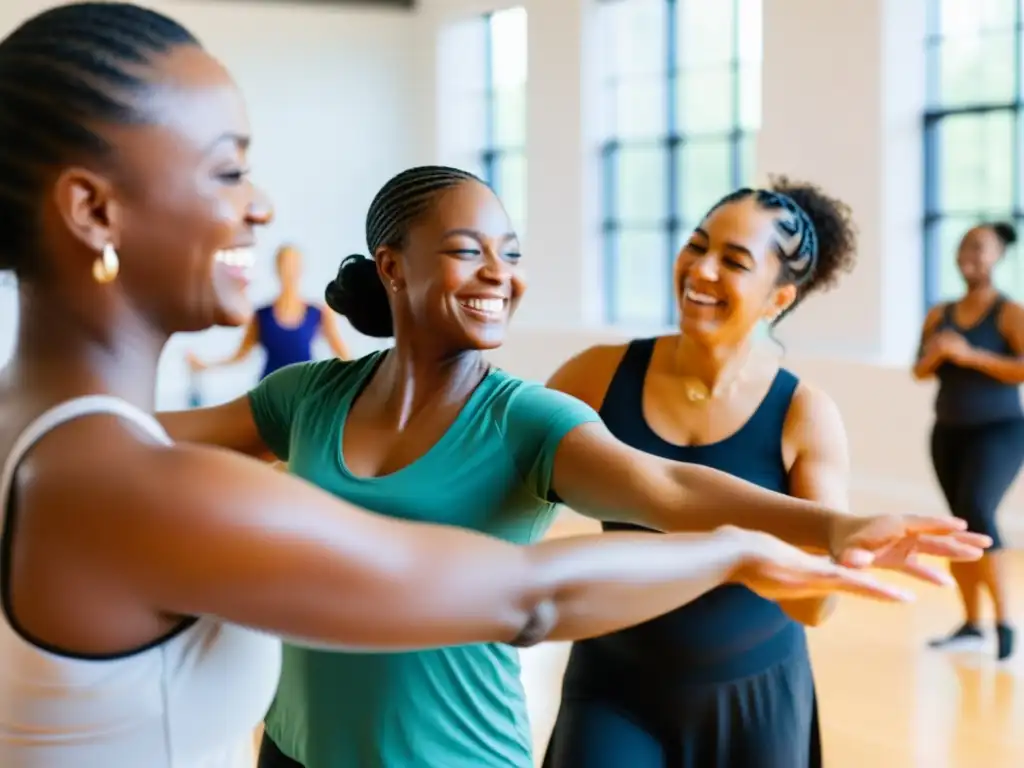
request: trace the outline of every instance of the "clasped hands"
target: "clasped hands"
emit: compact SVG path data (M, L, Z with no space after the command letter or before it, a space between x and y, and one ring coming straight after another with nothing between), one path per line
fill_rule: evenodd
M971 353L973 349L967 340L961 334L949 329L944 329L931 336L924 344L921 357L922 360L927 359L937 364L947 361L956 364L962 364Z

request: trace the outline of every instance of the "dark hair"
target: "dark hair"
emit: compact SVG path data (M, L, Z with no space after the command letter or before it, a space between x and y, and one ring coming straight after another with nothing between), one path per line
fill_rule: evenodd
M0 238L0 268L22 276L36 268L30 255L35 243L39 219L35 209L48 171L61 164L88 158L103 159L113 155L112 147L94 130L104 123L121 125L146 122L138 100L131 98L148 86L145 69L156 56L180 45L200 45L194 36L178 23L152 10L127 3L85 2L57 6L30 18L0 42Z
M1017 233L1015 227L1011 224L1007 222L992 222L981 225L990 229L1000 241L1004 250L1017 242Z
M778 218L777 224L781 237L776 249L782 266L779 279L782 284L794 284L797 288L797 298L774 322L778 322L809 294L815 291L824 291L835 287L841 273L852 271L856 261L857 233L849 205L827 195L818 187L808 183L792 181L784 176L774 176L767 189L743 188L726 196L712 207L712 211L725 204L750 197L763 209L786 211L791 215Z
M394 335L393 321L386 289L378 274L374 256L380 247L402 248L410 228L429 211L440 193L470 181L485 183L471 173L447 166L421 166L404 171L388 181L377 194L371 203L366 220L366 239L370 257L358 254L349 256L342 261L336 278L329 283L325 291L325 300L328 307L347 318L356 331L371 337L386 338Z

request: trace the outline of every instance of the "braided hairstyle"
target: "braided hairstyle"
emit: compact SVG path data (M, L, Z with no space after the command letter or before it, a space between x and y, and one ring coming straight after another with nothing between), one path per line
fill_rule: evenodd
M366 219L366 239L370 257L358 254L349 256L342 261L336 278L329 283L325 292L326 305L347 319L358 332L371 337L388 338L394 335L394 325L386 289L378 273L374 256L381 247L401 249L412 226L431 210L440 194L467 182L485 183L472 173L447 166L420 166L399 173L385 184L372 201Z
M772 322L777 323L810 293L834 288L842 272L851 272L856 262L857 233L849 205L827 195L818 187L808 183L794 182L782 175L771 179L769 187L765 189L743 188L727 195L712 207L711 211L731 202L752 198L760 209L779 212L775 223L778 231L776 249L781 265L779 284L797 286L797 296L793 303Z
M111 159L115 152L99 132L102 125L141 124L147 120L137 95L148 87L147 70L158 56L180 45L199 46L197 39L181 25L160 13L128 3L82 2L53 7L29 19L0 42L0 270L11 270L21 278L38 268L31 255L35 247L39 223L37 207L49 173L64 163Z

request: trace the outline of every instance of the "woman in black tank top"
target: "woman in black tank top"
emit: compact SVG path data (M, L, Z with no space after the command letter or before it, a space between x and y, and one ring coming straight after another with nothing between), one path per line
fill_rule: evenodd
M837 407L826 394L800 382L771 356L755 351L753 341L761 323L775 324L811 292L831 287L840 273L854 266L855 240L847 207L811 187L781 180L770 191L745 189L727 196L710 210L678 257L675 273L681 320L677 335L588 350L558 371L549 384L592 403L616 437L651 454L716 468L771 489L840 507L848 506L848 460L845 430ZM813 768L822 764L814 683L802 624L817 624L827 615L829 604L816 600L777 605L739 586L723 586L686 607L636 627L574 645L564 683L560 712L545 760L545 768ZM605 523L605 531L630 527Z
M1002 223L975 226L964 235L957 254L957 263L968 292L958 301L933 307L926 318L914 370L916 379L938 378L939 385L935 405L936 418L931 437L931 454L937 479L951 511L968 522L969 529L992 537L993 546L979 562L951 564L965 610L965 622L948 636L931 641L932 647L947 648L980 645L984 638L980 625L980 593L984 589L992 598L996 620L997 659L1004 660L1012 654L1014 636L1007 610L1008 604L996 515L999 504L1024 463L1024 419L1019 388L1024 381L1024 308L1000 295L992 280L993 269L1017 236L1012 226Z

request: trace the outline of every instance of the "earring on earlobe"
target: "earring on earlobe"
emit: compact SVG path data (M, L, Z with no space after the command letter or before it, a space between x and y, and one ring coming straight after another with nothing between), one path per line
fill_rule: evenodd
M115 280L118 276L120 264L118 255L114 247L111 243L107 243L104 247L100 256L95 259L92 266L92 274L95 281L101 284L107 284Z
M390 288L391 286L392 291L397 293L399 289L399 287L396 281L392 280L390 283Z

